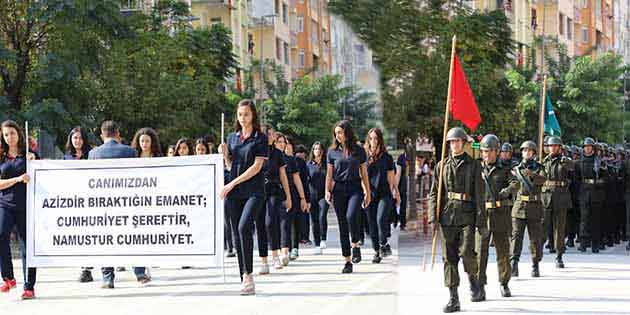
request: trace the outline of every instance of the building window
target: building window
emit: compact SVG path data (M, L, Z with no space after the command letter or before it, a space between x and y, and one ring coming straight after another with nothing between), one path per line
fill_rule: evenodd
M283 60L282 59L282 43L281 39L277 38L276 39L276 59L279 61Z
M284 3L283 2L282 7L283 10L282 15L283 23L286 24L288 24L288 6Z
M319 35L318 37L319 30L317 22L314 20L312 20L311 23L311 36L312 42L314 45L318 45L319 41Z
M356 63L359 67L363 67L366 65L365 60L365 54L366 54L365 50L365 46L361 44L357 44L359 45L355 45L356 59Z
M303 68L305 65L305 51L306 50L302 49L299 52L298 58L299 60L299 67Z
M303 15L299 15L297 18L297 31L301 33L302 32L304 32L304 17Z
M558 22L559 30L559 35L564 35L564 26L565 16L561 13L559 13L559 20L558 18L559 24Z
M584 43L588 43L589 39L589 31L587 27L583 27L582 30L582 40Z
M572 40L573 34L573 23L572 19L567 17L567 22L566 20L567 25L566 26L567 38L570 40Z
M214 17L210 19L211 25L218 24L218 23L222 23L222 21L220 17Z
M311 10L318 10L318 0L310 0L310 6Z
M286 65L288 65L290 64L289 51L289 47L288 43L284 42L283 45L284 61Z
M531 9L531 29L535 31L537 27L537 14L536 9Z
M279 1L281 0L275 0L274 3L274 11L276 15L279 15L280 13L280 5Z

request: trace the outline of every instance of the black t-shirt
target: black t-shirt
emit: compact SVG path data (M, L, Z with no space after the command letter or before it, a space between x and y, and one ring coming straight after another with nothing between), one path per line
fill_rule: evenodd
M285 154L283 154L286 166L286 171L290 188L293 194L295 191L295 184L293 180L293 174L298 173L299 171L297 164L297 162L294 156L289 156Z
M269 158L264 164L263 168L263 172L265 175L265 187L267 195L283 196L283 192L280 179L280 169L286 165L283 153L279 150L273 147L269 147Z
M326 170L325 165L321 166L313 161L309 161L307 167L308 165L309 177L310 177L309 186L310 193L312 198L317 198L317 200L324 198L325 194L325 188Z
M307 164L305 160L301 158L295 157L296 162L299 173L300 179L301 180L305 196L306 201L310 203L310 193L309 188L308 190L310 180L309 175Z
M251 136L243 140L240 132L231 133L228 138L228 149L232 159L232 164L230 174L230 179L234 180L254 164L256 158L259 157L267 158L269 153L268 139L266 135L258 131L254 131ZM264 173L261 171L248 180L239 184L230 192L229 196L239 198L247 198L255 194L260 197L264 197Z
M394 170L395 168L393 159L391 155L387 153L383 153L381 157L371 163L368 164L368 174L372 195L378 198L391 197L391 190L388 183L387 178L387 173Z
M327 156L327 160L328 164L333 165L333 180L336 182L360 182L360 168L361 164L366 163L367 157L364 149L358 145L354 144L352 150L352 154L347 155L341 147L334 148L328 151Z
M7 209L15 209L19 211L26 211L26 183L21 182L0 191L0 207ZM19 156L15 158L11 158L4 156L0 165L0 177L3 179L8 179L20 176L26 173L26 160L25 156Z

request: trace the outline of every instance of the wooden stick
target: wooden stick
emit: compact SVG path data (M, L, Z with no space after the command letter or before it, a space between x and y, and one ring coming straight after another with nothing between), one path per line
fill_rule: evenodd
M440 169L439 174L438 183L437 202L436 215L434 219L434 225L432 241L431 271L433 269L435 262L437 239L439 227L439 221L440 211L442 204L443 178L444 167L447 148L447 140L446 138L448 130L450 107L451 98L450 97L452 85L452 78L456 46L456 35L454 35L452 39L452 47L450 64L448 89L444 121L443 134Z
M543 140L544 142L544 113L546 109L546 85L547 77L548 76L544 75L543 80L542 97L540 109L539 114L539 135L538 140L539 146L539 150L538 154L540 163L542 163L544 156L544 151L543 149L544 145Z
M223 112L221 115L221 144L225 143L224 142L225 123L225 115Z

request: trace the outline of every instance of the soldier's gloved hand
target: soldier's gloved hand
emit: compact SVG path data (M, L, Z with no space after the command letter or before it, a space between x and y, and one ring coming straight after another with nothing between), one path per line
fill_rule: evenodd
M511 193L509 189L507 188L503 188L499 193L499 198L501 199L505 199L509 198L509 197Z

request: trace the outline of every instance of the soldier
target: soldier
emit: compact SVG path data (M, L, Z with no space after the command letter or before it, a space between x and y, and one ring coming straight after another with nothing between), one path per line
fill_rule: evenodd
M519 163L518 162L514 157L513 159L513 148L511 144L506 142L502 144L500 152L500 156L499 163L501 163L503 167L511 168Z
M570 177L569 189L571 196L571 207L568 211L567 216L567 236L566 247L572 248L575 247L575 243L579 228L580 217L579 215L580 211L579 204L579 187L578 182L575 177L575 168L570 173L569 179ZM571 149L572 160L575 165L579 160L580 154L579 148L572 144Z
M512 204L510 184L512 177L509 167L504 167L496 160L500 143L498 137L492 134L483 137L480 143L480 148L482 156L482 176L485 186L485 203L488 233L484 235L478 232L476 236L476 251L478 255L479 269L480 295L482 300L485 300L485 291L484 287L487 283L486 271L487 267L490 238L492 238L495 244L501 295L509 298L511 294L508 284L511 273L509 261L511 218L510 208Z
M611 157L611 148L608 144L602 143L602 163L607 169L607 175L605 178L604 189L605 198L602 209L601 220L601 225L602 241L600 244L600 250L605 250L606 246L611 247L615 246L611 238L613 223L614 208L618 198L617 186L616 185L617 171L614 167Z
M556 253L554 242L554 238L553 233L554 225L553 216L547 216L545 212L543 219L543 244L547 242L544 248L549 249L549 253L553 254ZM550 146L549 141L551 138L551 136L544 136L543 149L544 151L543 158L544 160L550 153Z
M548 141L550 154L544 159L543 164L547 179L542 189L542 201L545 212L545 224L553 224L553 239L555 242L550 239L551 244L557 253L556 260L556 268L564 268L564 264L562 257L565 249L564 244L567 211L571 206L571 195L569 191L569 187L570 173L574 170L573 162L569 159L561 155L562 140L559 137L551 136Z
M461 256L463 260L464 270L468 273L473 302L480 301L480 290L477 276L478 268L474 250L475 242L475 227L479 228L481 234L488 234L485 230L486 222L483 199L483 183L481 177L481 163L463 151L468 137L462 128L457 127L449 130L447 136L451 153L444 161L440 161L435 169L434 178L429 197L429 222L433 225L440 224L442 232L442 249L443 253L445 286L449 288L450 294L450 300L443 310L446 313L456 312L460 310L460 304L457 291L459 284L458 262ZM439 176L443 176L443 182L441 198L441 208L437 217L437 205ZM440 174L441 163L444 163L444 174Z
M603 164L600 158L596 155L595 150L596 143L593 139L586 137L583 143L583 153L580 159L575 165L575 177L579 184L580 224L579 235L580 233L580 242L579 251L585 252L587 247L591 244L593 253L599 253L601 238L601 211L605 196L604 188L605 181L603 180L607 175L607 169Z
M537 149L535 143L531 141L525 141L521 146L523 159L517 166L513 168L513 173L517 179L514 191L512 192L516 194L516 200L512 210L512 232L511 245L512 277L519 277L518 264L522 250L525 227L527 228L530 241L530 251L532 255L533 266L532 267L532 277L540 277L539 264L542 258L543 218L543 212L540 195L542 186L546 179L544 170L541 164L535 161L535 157Z
M624 182L625 166L624 162L625 158L625 152L620 144L615 149L615 159L613 162L614 166L617 171L616 183L617 189L617 200L614 210L613 228L612 237L615 244L620 244L625 227L625 211L624 196L625 188Z

